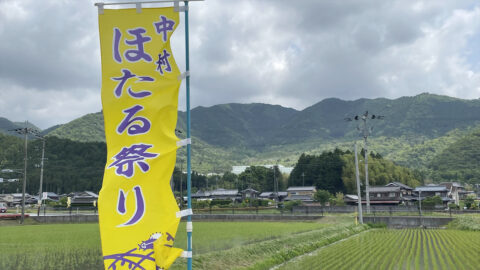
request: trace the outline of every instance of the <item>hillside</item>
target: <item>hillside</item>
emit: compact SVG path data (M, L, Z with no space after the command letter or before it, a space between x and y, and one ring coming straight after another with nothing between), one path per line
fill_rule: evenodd
M361 99L353 101L345 101L333 98L324 100L301 111L283 107L278 105L258 104L226 104L209 107L197 107L192 110L192 134L208 144L225 148L238 147L245 147L253 149L260 149L265 146L293 144L320 138L324 140L352 139L357 137L356 127L359 123L355 121L347 123L343 118L361 114L367 110L372 114L380 114L385 116L385 120L371 121L374 126L373 136L399 137L404 136L421 136L432 139L442 136L455 129L465 129L480 122L480 100L465 100L429 94L422 94L412 97L404 97L392 100L382 98L374 99ZM103 141L103 119L101 113L93 113L77 119L58 128L49 134L81 141ZM185 112L179 112L178 128L185 129Z
M0 133L13 135L13 133L8 130L11 130L16 128L20 128L16 124L9 120L5 118L1 117L0 118Z
M344 118L360 114L367 110L370 114L385 115L384 120L369 120L374 127L369 140L369 149L401 165L424 170L428 169L432 160L450 145L480 125L480 100L466 100L424 93L413 97L403 97L391 100L383 98L348 101L332 98L323 100L301 111L283 107L278 105L258 104L226 104L209 107L197 107L192 110L193 165L201 172L222 171L228 170L231 165L248 164L257 165L279 163L292 166L302 153L318 154L326 150L332 150L336 147L345 150L352 149L353 141L362 139L357 129L358 121L345 122ZM84 142L95 141L104 141L102 112L86 115L54 129L47 134ZM185 132L185 112L179 112L177 128ZM184 158L184 148L178 154L179 160ZM178 136L186 136L184 132Z
M88 114L72 121L66 124L59 126L46 134L49 135L81 142L100 142L105 141L104 130L104 125L103 116L101 112L95 113Z
M59 193L66 193L74 191L87 190L98 192L101 186L106 159L106 143L96 142L85 143L72 141L51 136L46 138L45 157L46 159L44 167L44 191L51 191ZM0 134L0 169L23 169L24 163L23 140L17 137ZM31 140L28 147L27 192L31 194L37 194L39 188L40 166L42 147L42 142L39 140ZM21 181L14 183L4 183L0 184L1 192L5 193L18 192L21 188ZM0 177L5 178L21 178L22 175L15 173L0 173Z
M464 136L460 139L450 144L438 155L434 157L428 167L431 172L433 178L445 181L459 181L472 184L476 183L480 183L480 169L479 165L480 157L480 128Z
M0 118L0 134L11 135L18 137L23 137L23 135L16 133L18 132L13 131L14 129L23 128L25 127L25 122L13 122L5 118L1 117ZM33 130L41 131L41 129L37 127L33 124L29 122L26 123L26 124L28 128L35 129ZM28 137L29 139L33 139L36 137L32 135L29 135Z

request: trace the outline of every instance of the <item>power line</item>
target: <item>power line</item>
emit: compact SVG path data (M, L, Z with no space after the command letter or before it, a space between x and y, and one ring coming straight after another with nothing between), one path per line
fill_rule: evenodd
M25 127L23 128L19 128L8 131L13 131L19 134L24 135L24 147L25 151L24 164L24 173L23 171L24 179L22 189L22 206L21 219L20 223L22 224L24 223L25 207L25 198L26 188L27 174L28 148L28 143L27 137L28 139L28 134L33 134L33 135L38 137L39 135L39 131L32 128L28 128L28 123L29 122L25 121Z
M365 179L366 185L365 187L366 193L367 213L370 213L370 202L369 191L368 168L368 137L372 131L373 130L373 126L368 126L367 121L370 120L380 119L384 119L384 116L380 115L374 115L376 114L369 115L368 111L365 111L365 113L361 115L356 115L352 118L345 118L345 121L354 121L352 120L358 121L362 120L363 122L363 127L357 126L357 130L361 131L362 135L364 139L364 146L365 152L364 150L365 156L364 158L365 162Z

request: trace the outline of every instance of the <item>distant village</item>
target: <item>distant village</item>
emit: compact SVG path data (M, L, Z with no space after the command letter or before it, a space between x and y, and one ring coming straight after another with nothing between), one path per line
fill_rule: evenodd
M458 205L468 197L472 197L476 200L480 200L480 184L474 185L474 190L467 191L460 183L454 182L445 182L438 184L430 184L413 188L399 182L391 182L383 186L370 186L369 191L370 204L373 206L412 206L417 205L419 201L423 201L429 198L436 197L440 198L439 203L434 207L444 209L453 204ZM282 202L297 201L307 205L318 204L315 199L315 194L318 189L314 186L291 186L283 191L260 191L250 188L242 190L217 188L212 190L207 190L201 189L191 195L193 200L202 201L227 200L233 202L241 202L255 200L262 200L280 203ZM91 191L80 191L67 194L57 194L53 192L43 192L42 197L42 201L54 203L63 199L68 201L68 206L75 207L95 206L99 195ZM0 202L9 207L16 207L22 204L22 193L12 193L10 194L0 194ZM344 194L343 199L343 205L358 205L358 196L354 194ZM37 204L40 200L39 196L27 194L25 196L25 204L32 206ZM250 166L233 166L231 172L238 175L246 170ZM290 174L294 167L286 167L279 165L278 168L282 174ZM183 199L182 203L186 203L188 197L184 196L181 198L177 198L179 201ZM367 204L366 198L362 197L361 204ZM275 165L264 165L264 167L271 168Z

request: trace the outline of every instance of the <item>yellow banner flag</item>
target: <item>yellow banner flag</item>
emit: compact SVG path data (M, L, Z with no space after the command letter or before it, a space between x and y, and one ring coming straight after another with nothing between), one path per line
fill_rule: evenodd
M172 247L180 219L175 216L179 209L169 185L175 163L178 137L174 134L177 120L179 81L180 72L174 60L169 40L179 22L179 15L171 8L143 8L139 14L135 9L105 10L99 17L102 70L102 100L107 147L108 151L103 183L98 202L100 230L105 269L167 269L183 251Z

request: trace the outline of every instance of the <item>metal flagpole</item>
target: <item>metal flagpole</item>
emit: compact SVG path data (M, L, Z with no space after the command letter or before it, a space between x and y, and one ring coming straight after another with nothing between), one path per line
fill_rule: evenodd
M190 109L190 86L189 63L189 31L188 8L188 1L185 1L185 36L186 70L187 74L186 79L186 100L187 122L187 141L191 138L190 130L191 126ZM191 204L191 144L187 144L187 188L188 204L187 208L191 209L192 205ZM187 252L192 255L192 219L191 215L188 215L187 222ZM190 270L192 269L192 256L188 256L187 261L187 269Z

